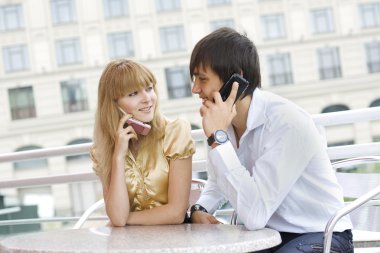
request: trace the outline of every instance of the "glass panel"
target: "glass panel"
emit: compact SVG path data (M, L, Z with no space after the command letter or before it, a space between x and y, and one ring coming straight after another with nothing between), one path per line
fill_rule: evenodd
M377 99L371 102L370 107L376 107L380 106L380 98L378 99Z
M324 9L314 10L311 12L312 14L314 33L329 33L334 31L334 26L332 14L332 11L329 7L328 9Z
M6 72L11 72L28 70L29 68L29 59L27 50L26 45L16 45L14 46L4 47L3 50L3 58Z
M51 6L52 18L53 24L62 24L74 22L76 21L76 15L75 4L74 0L51 0Z
M342 76L341 72L341 68L338 48L327 48L323 49L320 49L317 51L318 55L319 65L320 79L328 79L337 78Z
M210 22L210 25L211 31L217 30L219 28L223 27L227 27L234 28L235 24L234 26L234 20L232 19L227 19L223 20L215 20Z
M76 155L66 156L66 160L68 161L72 161L85 159L86 160L90 159L88 153L84 154L82 154ZM69 142L67 145L72 145L79 144L88 143L92 142L92 140L87 138L80 138L82 139L77 139Z
M207 1L208 5L208 6L221 5L226 4L230 4L231 2L231 0L209 0Z
M174 67L165 69L169 98L180 98L187 97L191 96L191 86L189 77L188 68L184 66L185 67Z
M287 52L286 54L278 54L270 56L268 56L269 76L271 85L275 85L288 84L293 83L292 70L291 65L290 56Z
M361 4L359 7L360 14L362 23L362 28L367 28L380 26L380 4L378 3L370 3L366 4Z
M134 56L134 49L132 37L132 33L130 32L124 32L120 33L113 33L108 35L108 42L109 54L110 58L122 58Z
M182 26L175 26L171 27L168 27L160 28L160 33L161 49L163 53L170 52L180 51L184 51L186 49L185 46L185 42L184 31Z
M158 12L173 11L178 10L181 8L181 4L180 0L157 0L155 1L156 11Z
M57 58L57 64L60 66L65 65L76 64L81 63L81 52L79 39L64 39L66 40L61 40L56 42Z
M341 104L335 104L337 105L332 105L325 107L322 111L322 113L326 113L342 111L349 110L349 107L345 105Z
M380 72L380 43L378 42L372 42L374 43L370 43L366 44L367 65L368 71L370 73L375 73Z
M105 16L107 18L117 17L128 16L129 12L128 7L128 1L126 0L104 0L103 2L104 6Z
M72 80L68 81L62 81L61 84L62 99L63 101L64 112L67 113L73 112L84 111L88 110L88 105L87 94L84 83L80 80Z
M10 30L14 30L22 28L24 28L24 22L22 9L22 5L18 4L14 5L10 5L0 6L0 30L3 31Z
M36 117L36 113L35 109L33 91L32 87L24 87L20 88L8 89L12 119L13 120L28 118Z
M285 28L284 17L281 13L276 15L272 15L262 16L261 21L262 19L262 27L264 35L264 39L270 40L271 39L275 39L284 38L286 37Z
M46 158L38 158L40 159L35 159L22 161L14 162L14 168L17 169L28 169L43 168L47 168L48 166L48 162ZM15 152L25 151L30 150L41 149L41 147L33 145L28 145L30 146L25 146L17 149Z

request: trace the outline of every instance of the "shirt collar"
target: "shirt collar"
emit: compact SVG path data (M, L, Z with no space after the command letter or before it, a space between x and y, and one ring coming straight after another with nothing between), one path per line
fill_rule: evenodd
M267 119L265 111L266 109L267 103L266 98L263 91L262 91L258 88L256 88L253 93L251 103L249 109L247 121L247 130L249 131L254 129L264 124Z

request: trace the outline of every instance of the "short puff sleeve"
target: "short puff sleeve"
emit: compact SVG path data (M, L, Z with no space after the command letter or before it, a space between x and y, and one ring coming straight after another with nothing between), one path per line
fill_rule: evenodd
M164 145L164 153L165 157L169 160L182 159L189 157L195 153L195 145L191 135L191 128L190 123L182 119L178 119L168 123L165 130Z

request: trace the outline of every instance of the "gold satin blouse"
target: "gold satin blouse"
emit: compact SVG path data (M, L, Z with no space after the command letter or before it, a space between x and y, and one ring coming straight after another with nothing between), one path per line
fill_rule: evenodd
M125 162L125 179L128 190L131 211L138 211L148 209L166 204L168 203L169 164L171 160L187 158L195 153L195 146L191 136L191 129L190 125L187 121L180 119L167 122L164 139L162 141L162 153L157 156L157 160L155 164L155 168L149 169L145 167L143 158L150 154L138 153L136 159L129 150L127 154ZM97 168L96 153L94 149L91 149L91 157L93 161L93 167L95 172L99 177L99 168Z

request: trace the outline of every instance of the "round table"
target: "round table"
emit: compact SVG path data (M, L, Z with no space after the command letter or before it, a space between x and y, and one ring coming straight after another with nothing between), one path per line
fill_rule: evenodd
M5 253L22 253L26 252L41 253L75 253L92 252L96 253L105 252L195 252L248 252L257 251L273 247L281 243L281 239L278 232L267 228L255 231L249 231L245 227L240 225L210 224L183 224L179 225L141 226L111 227L103 227L80 229L59 230L46 232L41 232L8 237L0 242L0 252Z

